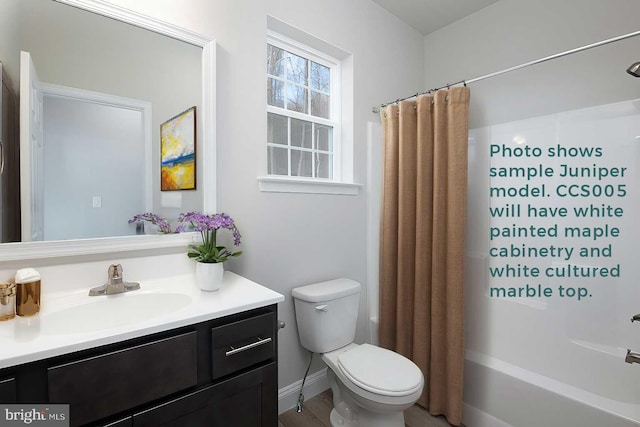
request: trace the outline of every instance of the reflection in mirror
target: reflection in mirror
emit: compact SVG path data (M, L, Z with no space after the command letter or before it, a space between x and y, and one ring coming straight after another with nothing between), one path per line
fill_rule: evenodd
M136 104L136 100L121 98L104 103L84 92L80 96L44 94L44 124L43 133L46 137L43 156L46 161L43 173L43 224L42 233L49 240L125 235L130 233L131 226L121 218L152 210L151 136L146 131L145 116L151 114L149 103Z
M179 197L163 198L160 189L160 162L159 131L161 123L192 106L202 108L202 48L188 43L51 0L1 0L0 5L0 62L2 66L2 156L6 163L0 184L2 205L0 209L2 228L1 241L60 240L131 235L136 233L135 225L126 221L138 212L152 211L168 218L175 218L181 212L203 209L203 185L194 191L181 191ZM20 92L31 86L42 97L43 108L31 111L32 124L43 131L42 142L33 142L34 129L29 130L23 119L17 130L19 102L31 97ZM21 51L29 52L41 84L21 85ZM114 107L114 100L124 100L137 105L147 105L148 109ZM196 142L202 144L202 127L197 123ZM202 159L198 157L196 169L202 175ZM22 209L17 205L22 185ZM128 127L136 138L123 134ZM20 156L20 175L16 165ZM196 182L205 183L199 175Z

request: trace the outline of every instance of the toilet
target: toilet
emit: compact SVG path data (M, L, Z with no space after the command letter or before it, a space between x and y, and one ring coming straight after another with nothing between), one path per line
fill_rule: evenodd
M292 290L299 336L302 346L314 353L319 353L329 369L327 375L333 394L334 407L330 416L331 425L335 427L405 427L403 411L413 405L422 393L424 379L420 370L412 361L392 351L368 344L353 344L357 320L361 284L352 280L343 278L295 288Z

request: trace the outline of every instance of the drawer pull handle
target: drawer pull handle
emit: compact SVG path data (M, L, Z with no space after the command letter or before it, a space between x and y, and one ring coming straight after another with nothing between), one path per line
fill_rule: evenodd
M231 346L230 345L231 349L225 353L226 356L230 356L240 352L245 351L258 346L268 343L272 341L272 338L270 337L263 339L257 336L258 340L258 341L238 348L233 348L235 347Z

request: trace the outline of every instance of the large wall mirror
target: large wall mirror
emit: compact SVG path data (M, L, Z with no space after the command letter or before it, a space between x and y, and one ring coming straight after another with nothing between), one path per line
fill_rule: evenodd
M1 0L0 5L0 66L2 73L2 132L0 188L0 261L17 259L141 249L183 244L190 236L140 236L140 230L127 222L134 214L152 211L170 220L187 211L215 212L215 44L212 39L98 0ZM195 190L161 191L160 125L195 105Z

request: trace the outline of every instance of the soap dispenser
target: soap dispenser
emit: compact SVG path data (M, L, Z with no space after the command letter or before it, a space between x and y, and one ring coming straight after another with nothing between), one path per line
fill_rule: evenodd
M15 276L16 290L16 314L19 316L28 317L37 315L40 310L41 282L40 274L34 268L25 268L17 271Z

